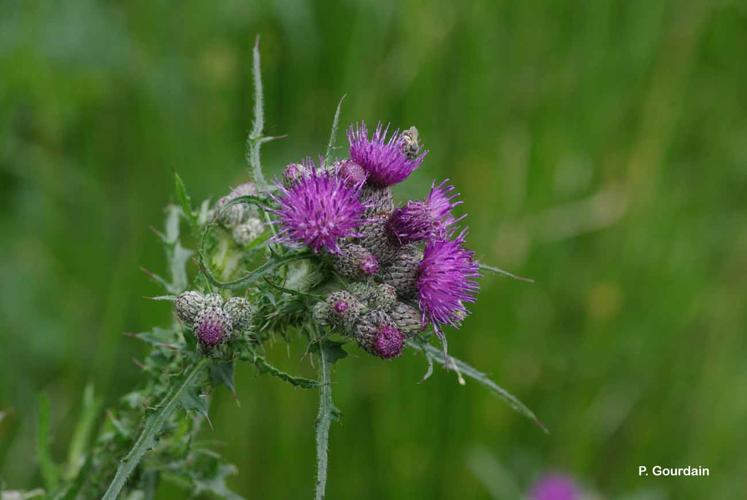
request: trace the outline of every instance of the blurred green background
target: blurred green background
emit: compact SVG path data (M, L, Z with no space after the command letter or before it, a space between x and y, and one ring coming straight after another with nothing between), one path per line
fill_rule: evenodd
M414 352L387 364L355 351L336 367L334 397L344 419L332 427L329 498L518 498L546 471L564 471L602 498L747 499L747 63L747 4L742 1L372 1L171 2L5 1L0 1L0 476L10 488L28 488L40 484L34 451L37 393L45 393L53 402L54 450L62 459L87 381L110 404L140 380L134 359L145 347L121 334L169 322L169 306L143 299L160 292L138 268L162 269L161 248L148 227L161 225L164 205L172 198L172 169L179 170L194 198L217 197L248 177L242 154L251 118L250 55L255 35L261 34L268 134L289 136L264 148L264 163L274 176L286 162L323 151L337 100L346 93L342 120L390 121L396 128L417 125L431 154L399 194L423 196L433 178L450 177L461 191L471 230L469 242L483 260L537 279L532 285L493 276L482 278L479 300L462 330L449 332L451 352L486 371L535 410L552 432L546 435L473 382L461 388L452 374L441 371L419 386L426 364ZM238 375L240 409L224 390L216 396L212 418L216 430L204 432L240 470L230 486L248 498L307 498L314 480L313 426L318 398L242 367ZM638 478L637 465L710 466L711 477L702 479ZM285 366L298 366L302 351L277 346L269 356Z

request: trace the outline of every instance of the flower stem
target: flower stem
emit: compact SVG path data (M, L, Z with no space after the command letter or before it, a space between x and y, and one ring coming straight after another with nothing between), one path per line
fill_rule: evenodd
M112 481L103 497L103 500L115 500L119 495L129 477L145 454L155 445L156 437L174 410L178 407L182 394L193 385L209 362L209 358L202 358L188 368L179 384L173 387L157 407L156 411L145 419L143 430L131 449L121 462Z
M319 411L316 422L316 442L317 464L317 474L315 496L315 500L322 500L325 496L326 482L327 476L329 431L332 420L335 419L336 410L332 398L332 392L330 376L330 367L331 363L325 350L325 348L320 342L319 353L319 367L320 377L319 381L320 399Z

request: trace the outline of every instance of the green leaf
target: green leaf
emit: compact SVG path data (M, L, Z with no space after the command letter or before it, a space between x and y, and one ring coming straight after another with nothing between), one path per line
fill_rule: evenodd
M474 380L486 387L502 399L513 409L531 420L546 433L549 433L546 427L528 407L508 391L501 387L488 377L485 373L481 372L470 365L452 356L448 355L448 362L455 367L461 374ZM407 341L409 346L423 353L428 360L430 367L434 361L444 367L447 361L444 357L444 353L438 348L434 346L424 339L411 339Z
M177 172L174 171L176 197L179 204L193 234L197 232L199 227L198 222L197 215L192 208L191 200L187 192L185 184Z
M211 384L215 387L220 385L224 385L231 391L232 395L236 396L236 391L234 379L234 361L215 360L209 367L209 373Z
M200 388L192 386L182 391L179 401L183 409L188 413L192 412L196 413L205 418L208 418L209 410L209 400L206 396L202 394Z
M191 389L199 380L204 368L210 361L206 358L202 358L187 369L182 379L175 384L159 404L154 412L146 418L141 433L130 450L120 463L113 479L103 497L104 500L113 500L117 499L128 479L143 457L155 444L155 440L169 417L181 402L183 394Z
M51 454L50 445L50 404L48 399L43 395L39 395L38 400L38 408L39 412L38 417L37 454L37 458L45 488L48 492L52 492L56 491L59 485L60 474L57 464L55 464Z

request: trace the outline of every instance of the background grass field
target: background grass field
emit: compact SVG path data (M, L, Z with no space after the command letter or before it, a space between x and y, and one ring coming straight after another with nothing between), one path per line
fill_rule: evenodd
M742 1L383 1L171 2L7 1L0 2L0 476L10 488L40 484L34 449L37 393L47 394L53 406L54 452L62 459L87 381L110 404L140 380L134 359L145 347L121 334L169 321L169 306L143 299L159 291L138 269L162 267L160 248L148 226L161 224L163 206L172 198L172 169L179 170L194 198L217 197L248 177L242 154L251 116L250 53L255 35L261 34L268 134L289 136L265 148L265 165L274 176L286 162L323 151L337 100L346 93L342 121L387 121L398 127L417 125L431 153L400 194L424 195L432 179L450 178L460 189L471 229L469 242L482 259L536 279L531 285L487 275L465 327L449 334L451 352L485 370L534 409L552 432L548 436L472 382L461 388L451 374L439 372L419 386L426 365L415 353L386 364L358 352L336 367L334 397L344 419L332 427L329 498L519 498L542 473L562 470L603 498L736 499L747 498L747 96L747 4ZM231 486L248 498L307 498L313 488L316 393L298 391L243 366L238 373L240 409L224 391L214 399L213 430L205 432L240 469ZM711 477L703 479L638 478L637 465L710 466ZM279 364L313 374L297 349L276 345L269 356ZM167 486L159 496L178 498Z

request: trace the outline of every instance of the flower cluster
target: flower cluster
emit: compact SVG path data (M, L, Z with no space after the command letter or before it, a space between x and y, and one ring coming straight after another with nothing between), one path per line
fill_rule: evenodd
M177 296L175 307L177 315L184 324L191 327L199 343L205 350L209 350L219 345L229 339L233 332L243 330L248 324L251 318L251 305L246 299L239 297L233 297L225 301L219 294L211 294L203 295L195 291L188 291Z
M464 247L466 231L456 229L461 219L454 216L453 209L460 204L455 188L446 181L434 182L425 200L409 200L401 206L395 206L390 187L407 178L421 163L425 155L415 128L388 135L388 129L378 125L371 137L364 123L348 129L349 157L328 167L318 167L309 161L287 165L275 196L282 241L300 244L329 259L334 270L343 280L343 289L332 293L314 309L316 320L354 338L363 349L380 358L394 358L402 352L407 338L422 333L430 324L440 337L444 325L458 326L467 314L466 303L473 302L477 291L478 266L471 251Z

